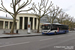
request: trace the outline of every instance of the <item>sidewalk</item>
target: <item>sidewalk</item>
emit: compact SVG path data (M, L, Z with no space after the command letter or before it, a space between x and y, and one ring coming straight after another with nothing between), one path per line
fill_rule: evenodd
M9 32L11 31L6 29L6 30L1 29L3 30L0 30L0 38L5 38L18 37L23 37L36 36L41 36L43 34L41 33L36 33L32 32L29 34L28 35L27 30L19 30L18 34L19 32L19 34L10 35L4 34L3 34L5 30L5 32ZM13 31L16 32L16 31L17 30Z

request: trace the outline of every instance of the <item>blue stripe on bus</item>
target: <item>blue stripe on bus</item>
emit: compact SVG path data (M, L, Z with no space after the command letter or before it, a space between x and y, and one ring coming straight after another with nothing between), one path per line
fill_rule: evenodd
M57 34L65 33L65 31L67 32L66 33L70 32L68 30L59 30L61 31L55 33ZM43 33L42 31L42 34L56 34L54 33L56 32L47 33Z

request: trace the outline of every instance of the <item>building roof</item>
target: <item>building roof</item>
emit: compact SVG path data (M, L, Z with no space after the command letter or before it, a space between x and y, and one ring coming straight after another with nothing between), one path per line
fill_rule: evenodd
M4 19L13 20L13 18L12 17L8 17L0 16L0 19ZM16 20L18 20L17 18Z
M8 17L0 16L0 19L8 19L13 20L13 18Z

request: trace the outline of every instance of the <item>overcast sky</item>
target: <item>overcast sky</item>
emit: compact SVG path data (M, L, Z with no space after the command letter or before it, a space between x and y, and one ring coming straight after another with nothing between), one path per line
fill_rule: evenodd
M75 18L75 0L49 0L53 2L53 4L58 6L63 9L64 12ZM6 8L9 10L11 10L10 7L10 0L3 0ZM0 12L0 16L5 16L6 13ZM32 2L36 2L34 3L40 2L40 0L32 0ZM0 0L0 1L1 1L2 0ZM22 0L22 1L23 1L24 0ZM0 4L0 6L1 6L1 5Z

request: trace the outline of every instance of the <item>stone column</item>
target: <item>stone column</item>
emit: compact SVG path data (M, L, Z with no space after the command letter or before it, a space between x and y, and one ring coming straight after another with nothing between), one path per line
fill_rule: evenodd
M28 17L28 22L30 22L30 17ZM27 25L28 25L28 24L27 23ZM27 27L28 29L28 26Z
M33 18L33 31L35 27L34 23L35 25L35 18Z
M8 21L8 29L10 29L10 21Z
M30 22L30 17L28 17L28 22Z
M17 29L20 29L20 18L19 16L19 21L17 21Z
M3 21L3 29L5 29L5 21Z
M23 17L22 28L23 30L24 28L24 24L25 20L24 22L24 17Z

